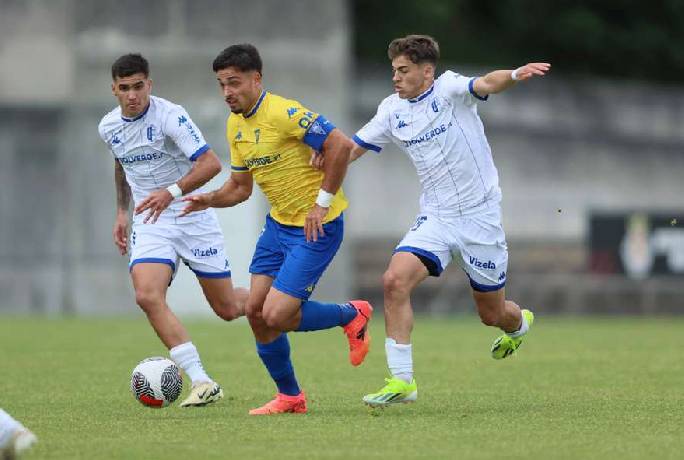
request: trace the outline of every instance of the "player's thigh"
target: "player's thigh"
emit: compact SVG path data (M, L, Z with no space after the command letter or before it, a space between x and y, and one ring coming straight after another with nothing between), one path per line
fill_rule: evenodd
M270 291L273 283L273 278L266 275L254 274L251 276L250 289L246 305L246 314L250 319L260 317L266 298Z
M421 214L417 218L415 223L394 250L394 255L405 253L411 254L422 263L430 276L438 277L451 261L450 242L445 238L444 223L436 217L428 214ZM401 257L396 264L404 263L408 271L415 267L415 263L409 262L411 258ZM393 268L391 262L389 272Z
M397 292L408 294L420 283L428 277L430 273L425 263L415 254L411 252L404 252L400 251L393 254L389 265L383 276L383 286L385 290L392 293Z
M508 261L508 253L505 235L501 222L501 216L498 207L484 212L460 218L448 229L456 242L454 250L460 254L460 262L469 279L473 292L487 293L499 291L505 286Z
M305 302L310 297L316 285L331 262L339 249L343 239L344 231L343 217L341 216L336 219L324 225L324 235L319 237L317 241L306 241L302 228L294 229L290 228L282 232L280 236L283 244L289 247L284 261L273 283L273 287L282 293Z
M166 263L152 262L140 262L132 266L131 273L137 303L145 310L164 306L167 289L171 281L173 274L173 267Z

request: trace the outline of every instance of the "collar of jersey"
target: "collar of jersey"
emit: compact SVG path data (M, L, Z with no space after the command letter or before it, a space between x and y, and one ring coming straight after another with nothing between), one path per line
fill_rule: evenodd
M244 118L248 118L254 115L259 108L266 94L266 93L265 89L261 94L259 98L251 110L244 115Z
M422 101L424 99L432 93L434 89L434 82L433 84L430 88L420 95L418 97L411 99L407 100L411 103L414 103Z
M150 107L151 103L148 103L147 107L144 110L144 111L135 117L133 118L127 118L122 115L121 114L121 119L126 122L132 122L138 120L144 116L148 111Z

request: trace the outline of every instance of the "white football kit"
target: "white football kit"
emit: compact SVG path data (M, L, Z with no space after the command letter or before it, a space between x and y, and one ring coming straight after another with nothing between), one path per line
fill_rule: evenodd
M454 257L458 257L474 289L483 292L498 290L505 285L508 256L500 209L501 192L498 182L498 175L477 109L476 101L488 99L476 94L473 88L474 79L448 71L441 75L427 91L413 99L402 99L395 93L380 103L376 115L352 138L360 147L378 152L391 141L410 157L417 170L421 184L420 210L415 223L396 248L394 252L411 252L420 258L433 276L438 276Z
M119 106L103 117L98 127L100 136L123 168L136 205L153 192L175 183L188 173L192 167L192 162L210 149L201 133L182 107L162 98L151 96L147 109L133 119L123 117ZM185 205L180 199L176 199L160 215L156 223L143 224L147 212L134 216L131 235L130 269L137 263L167 263L175 273L180 259L198 276L213 278L230 277L230 267L224 251L224 237L213 209L198 212L182 217L178 217ZM195 191L201 193L204 188L200 188Z

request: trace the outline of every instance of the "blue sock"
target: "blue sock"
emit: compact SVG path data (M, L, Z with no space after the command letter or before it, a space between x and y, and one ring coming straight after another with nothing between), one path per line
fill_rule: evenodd
M301 392L296 379L290 358L290 348L287 334L283 333L272 342L267 344L262 344L257 342L257 352L272 378L275 382L280 393L291 396L296 396Z
M357 310L350 304L336 304L324 303L313 301L306 301L301 304L301 322L296 331L313 331L327 329L338 326L345 326L355 318L357 314Z

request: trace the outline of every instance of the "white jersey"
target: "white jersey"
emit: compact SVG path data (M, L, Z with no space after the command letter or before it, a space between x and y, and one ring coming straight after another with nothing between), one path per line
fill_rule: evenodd
M149 106L144 112L132 119L123 117L119 106L103 117L98 128L100 136L123 168L136 205L153 192L175 183L189 172L193 162L210 148L205 141L200 131L190 118L184 108L162 98L151 96ZM179 212L184 208L184 203L177 198L161 214L157 222L164 223L176 223ZM184 222L204 219L214 211L206 210L179 219ZM134 223L140 223L145 218L146 212L134 217ZM201 188L196 192L202 192Z
M501 202L501 193L498 182L498 175L476 106L477 100L486 100L475 93L473 89L474 79L448 71L437 78L431 88L414 99L402 99L396 94L387 97L380 104L376 114L354 137L354 141L363 148L378 152L391 141L398 145L411 159L417 170L422 187L420 203L421 212L443 217L468 214L484 207Z

